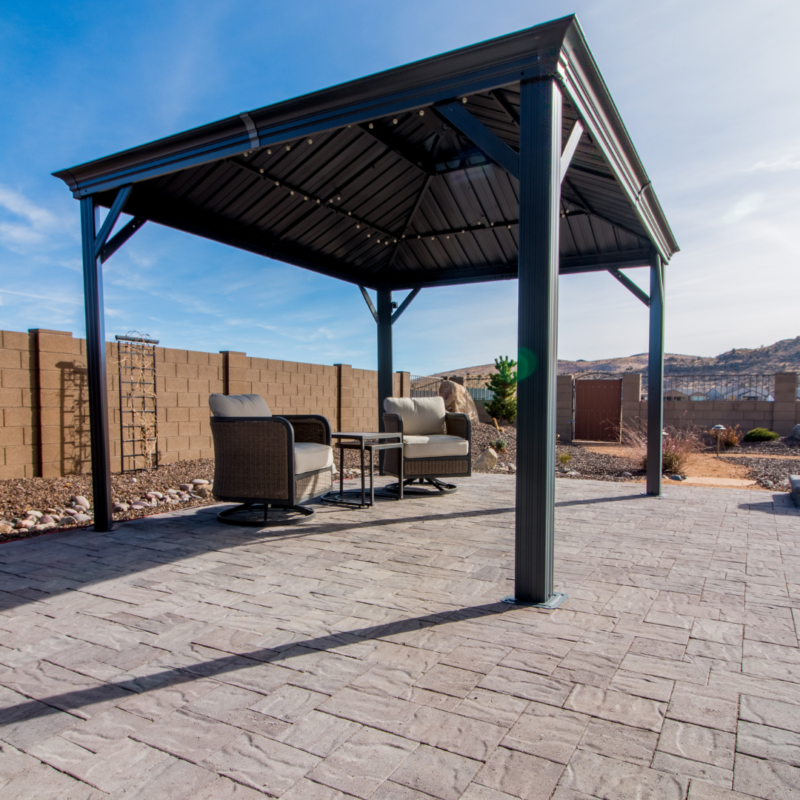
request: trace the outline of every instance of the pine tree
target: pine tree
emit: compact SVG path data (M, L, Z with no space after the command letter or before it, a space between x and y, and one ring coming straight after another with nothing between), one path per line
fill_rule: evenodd
M494 360L497 373L491 375L486 387L493 392L493 399L486 404L486 410L492 417L505 420L509 423L513 423L517 414L517 402L516 395L517 375L515 369L517 362L507 357L500 357Z

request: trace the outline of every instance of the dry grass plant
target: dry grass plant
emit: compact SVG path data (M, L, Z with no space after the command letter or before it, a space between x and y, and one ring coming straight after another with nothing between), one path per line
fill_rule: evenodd
M664 429L667 434L663 436L662 465L663 472L669 474L684 474L691 454L699 450L702 445L701 436L697 429L693 427L677 428L669 427ZM622 424L620 431L620 441L631 450L631 461L636 468L646 470L647 466L647 424L638 419L632 424Z
M743 433L738 425L732 425L721 431L714 430L713 428L708 431L715 443L719 437L720 445L726 449L739 446L743 437Z

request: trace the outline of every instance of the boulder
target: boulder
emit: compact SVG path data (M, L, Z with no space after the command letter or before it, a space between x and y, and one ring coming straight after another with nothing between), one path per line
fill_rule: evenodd
M792 431L788 438L796 440L800 440L800 424L794 426Z
M473 425L476 425L479 421L478 412L473 399L467 390L462 386L452 381L442 381L439 385L438 393L444 400L446 410L450 412L463 413L468 415Z
M796 506L800 507L800 475L789 475L790 494L792 499Z
M473 466L473 471L491 471L497 466L498 458L496 451L492 448L489 448L482 453Z

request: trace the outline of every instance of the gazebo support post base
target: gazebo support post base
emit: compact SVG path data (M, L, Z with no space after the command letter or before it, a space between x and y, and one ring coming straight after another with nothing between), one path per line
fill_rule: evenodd
M517 600L512 594L502 598L501 603L537 608L550 609L554 609L560 606L568 597L567 593L555 592L545 601L540 603Z

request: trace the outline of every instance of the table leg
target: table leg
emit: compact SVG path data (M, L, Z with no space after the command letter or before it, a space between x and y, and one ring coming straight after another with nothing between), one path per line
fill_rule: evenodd
M360 455L361 463L361 505L364 506L365 504L365 473L364 442L362 438L361 443Z
M370 446L370 505L374 507L374 449Z
M403 500L404 482L404 452L402 447L399 448L399 460L400 464L399 473L399 490L398 494L399 500Z
M343 465L344 457L344 448L340 447L340 494L340 500L343 495L343 481L344 469Z

